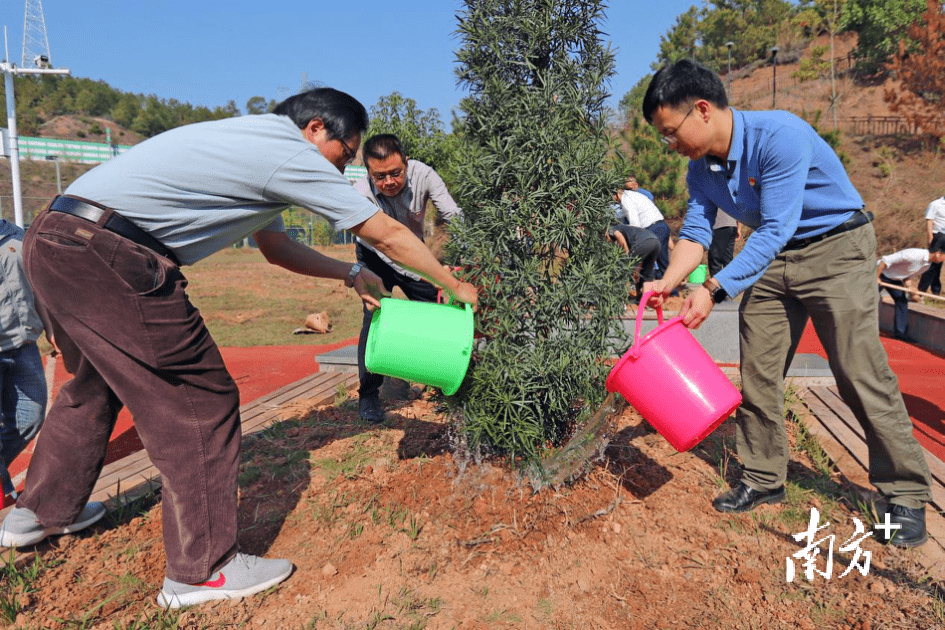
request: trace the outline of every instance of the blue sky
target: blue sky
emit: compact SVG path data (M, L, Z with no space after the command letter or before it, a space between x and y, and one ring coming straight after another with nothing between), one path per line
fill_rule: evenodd
M281 0L270 3L242 0L96 0L42 0L53 65L70 68L74 76L103 80L117 89L214 107L233 99L242 111L248 98L257 95L278 100L298 91L303 78L350 92L368 107L396 89L423 109L436 108L447 125L464 92L455 84L455 49L459 47L455 15L461 4L453 0L414 0L339 2ZM647 72L658 51L659 39L694 2L690 0L664 0L661 10L637 0L613 0L603 29L617 50L617 73L610 85L612 107ZM6 26L10 60L18 64L21 59L25 0L5 0L0 7L0 26Z

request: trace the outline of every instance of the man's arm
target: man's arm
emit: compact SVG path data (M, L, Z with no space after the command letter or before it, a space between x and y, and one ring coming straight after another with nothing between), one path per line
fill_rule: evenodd
M328 257L292 239L284 232L261 230L253 234L261 252L269 263L276 265L298 274L347 281L352 264ZM353 287L364 302L373 307L380 307L379 299L391 295L385 290L381 279L363 267L354 280Z
M934 221L930 219L927 219L926 222L927 233L927 237L928 245L932 245L931 244L933 237Z
M446 290L460 301L477 306L478 300L476 288L471 284L459 281L439 263L424 243L417 238L407 227L382 212L377 212L367 220L349 230L370 244L378 251L400 265L422 276L434 284Z

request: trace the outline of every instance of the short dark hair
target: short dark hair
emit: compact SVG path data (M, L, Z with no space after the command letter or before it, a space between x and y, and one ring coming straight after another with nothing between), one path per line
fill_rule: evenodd
M369 121L366 109L358 100L346 93L332 88L322 87L305 91L288 98L274 108L273 113L288 116L302 130L315 118L321 119L331 139L346 139L356 134L361 134L367 129Z
M941 233L935 233L929 246L929 252L932 253L945 252L945 234Z
M643 99L642 112L647 122L652 123L652 113L661 106L676 107L683 103L699 99L705 99L720 109L728 106L728 101L724 85L718 76L707 68L691 60L685 59L659 69L651 80Z
M364 143L362 151L362 158L366 166L368 163L368 159L381 160L386 158L392 154L399 154L405 163L407 162L407 156L402 144L398 137L393 134L377 134L372 136Z

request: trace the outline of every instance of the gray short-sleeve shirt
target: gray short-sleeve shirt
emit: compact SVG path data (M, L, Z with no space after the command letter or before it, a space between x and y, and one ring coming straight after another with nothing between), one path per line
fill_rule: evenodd
M364 222L379 210L355 190L347 179L303 137L300 129L286 116L269 114L243 116L182 126L153 137L86 173L67 188L66 193L90 199L118 211L174 251L182 264L191 264L261 229L284 231L280 214L291 205L303 207L328 219L338 231Z

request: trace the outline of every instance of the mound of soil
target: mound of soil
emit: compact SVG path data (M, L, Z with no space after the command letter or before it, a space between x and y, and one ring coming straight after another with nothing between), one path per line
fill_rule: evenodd
M585 478L570 486L534 493L515 471L495 463L478 463L452 455L450 430L434 399L428 394L392 410L384 427L367 426L356 419L356 401L317 407L305 400L283 408L288 419L245 441L241 466L239 519L243 552L291 559L296 568L290 579L267 593L236 602L219 602L174 613L160 612L153 602L164 575L159 504L134 516L132 506L88 532L51 541L38 548L40 572L27 593L6 579L3 594L18 596L17 627L82 628L498 628L940 628L943 615L916 551L881 547L871 539L860 542L861 555L838 550L855 532L851 499L860 495L836 475L825 480L801 452L792 459L788 501L739 516L713 512L709 501L738 475L731 455L733 428L730 420L693 451L679 454L630 409L619 417L604 458ZM830 526L818 536L835 535L829 564L825 541L815 567L822 572L809 581L799 558L793 582L787 582L786 567L803 545L794 536L806 530L814 506Z

